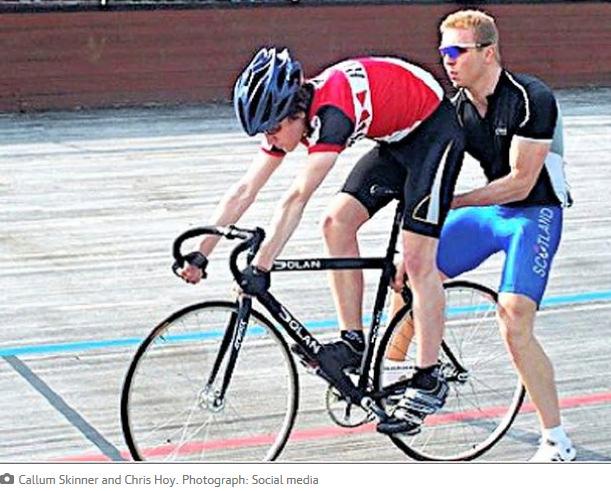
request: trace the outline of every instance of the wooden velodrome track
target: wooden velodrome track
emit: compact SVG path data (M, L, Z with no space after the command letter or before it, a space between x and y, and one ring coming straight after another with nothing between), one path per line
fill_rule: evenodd
M201 300L228 297L231 284L226 267L228 244L220 247L210 267L210 282L194 287L180 282L170 273L170 244L183 229L204 224L220 194L242 173L258 143L240 134L229 107L208 106L0 115L0 357L0 435L0 461L46 461L121 460L128 457L118 418L121 382L138 341L157 323L177 308ZM577 445L580 460L611 461L611 384L609 376L611 321L611 89L559 91L565 119L566 158L576 205L566 212L563 238L536 331L555 364L565 424ZM280 459L295 461L399 461L407 458L385 438L369 430L352 434L333 425L323 410L323 384L300 369L301 406L294 434ZM319 221L326 205L367 143L360 143L346 152L306 210L303 221L282 256L293 258L322 255ZM272 290L304 321L334 321L334 314L324 273L278 275ZM526 460L537 447L537 421L527 405L507 435L485 458L498 461ZM303 149L290 156L241 223L265 226L296 168L303 164ZM364 254L381 255L391 214L388 209L364 229L361 239ZM494 257L467 277L496 288L501 260ZM479 181L476 164L467 161L460 181L463 188ZM366 274L369 307L377 274Z

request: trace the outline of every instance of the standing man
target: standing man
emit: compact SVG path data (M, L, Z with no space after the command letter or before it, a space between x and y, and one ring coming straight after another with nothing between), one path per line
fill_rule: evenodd
M436 364L443 332L444 293L436 263L438 236L450 205L464 150L464 139L453 108L435 79L423 69L399 59L371 57L347 60L332 66L311 80L304 80L300 64L287 52L264 48L259 51L237 80L234 90L234 107L242 127L248 135L264 134L263 145L243 178L221 200L212 218L213 225L226 225L236 222L253 202L261 188L289 153L301 143L307 147L308 159L276 209L266 238L252 264L244 273L259 290L248 289L247 293L257 293L269 288L269 269L298 225L307 202L329 172L343 150L362 138L374 139L378 144L358 161L340 192L335 198L324 221L323 230L328 252L335 257L359 255L357 232L366 221L389 202L391 198L371 196L370 189L374 184L403 190L405 208L403 229L404 262L414 293L415 328L419 349L414 383L397 408L395 417L379 431L416 431L421 421L411 417L407 410L412 406L430 414L444 405L448 387ZM341 340L324 346L342 368L359 367L365 346L362 322L363 277L361 271L338 271L330 276L341 329ZM200 253L181 274L186 281L196 283L201 279L207 260L218 239L208 237L200 244Z
M538 414L542 433L541 444L532 461L570 461L575 459L576 451L562 426L552 364L534 335L535 316L547 283L553 258L559 245L562 227L563 208L571 204L563 168L562 124L555 98L551 90L535 77L509 72L501 67L498 32L493 18L481 11L463 10L451 14L442 21L440 51L446 73L458 92L453 101L466 137L466 151L479 161L488 181L486 186L455 196L440 239L438 266L444 277L452 278L475 268L495 252L504 251L506 255L499 291L498 317L505 343Z

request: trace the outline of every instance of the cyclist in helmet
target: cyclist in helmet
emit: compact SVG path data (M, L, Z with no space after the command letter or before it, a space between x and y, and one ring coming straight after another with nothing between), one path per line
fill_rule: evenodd
M242 128L248 135L263 134L262 145L252 165L241 180L231 188L219 204L213 217L213 224L224 225L236 222L255 199L258 192L282 162L285 155L302 143L308 149L308 160L276 209L266 238L252 264L245 272L264 289L269 286L269 269L298 224L308 200L327 175L343 150L362 138L374 140L377 144L356 163L341 190L333 199L323 221L323 232L327 253L334 257L359 256L357 233L361 226L391 200L387 197L371 196L370 189L375 184L402 191L405 208L402 239L406 269L413 290L416 335L418 339L417 370L410 388L402 402L401 409L389 423L379 425L378 430L386 433L416 431L420 421L410 416L410 407L419 408L419 414L436 412L444 403L448 389L437 363L444 322L444 293L435 261L440 230L449 209L464 150L463 136L452 105L443 95L443 90L433 76L421 68L398 58L367 57L347 60L329 67L316 77L305 81L300 64L285 50L262 48L237 80L234 90L234 106ZM324 345L344 369L359 367L365 344L362 322L363 275L360 270L330 272L331 286L340 326L340 341ZM195 283L201 279L207 258L219 239L207 237L200 245L201 259L183 270L185 280Z
M234 107L238 118L244 130L250 137L260 133L273 133L273 129L292 112L297 108L292 108L292 103L301 87L303 74L299 62L293 61L287 49L278 52L274 48L260 50L236 82L234 89Z

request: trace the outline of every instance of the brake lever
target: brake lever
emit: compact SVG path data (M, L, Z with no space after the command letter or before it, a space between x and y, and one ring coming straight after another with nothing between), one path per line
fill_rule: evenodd
M246 258L247 264L250 265L259 249L261 244L265 238L265 232L262 228L256 227L252 237L252 241L249 245L249 251Z
M184 265L184 261L183 260L183 264L179 264L179 262L177 261L175 261L172 266L172 270L175 276L176 276L182 279L182 277L179 273L178 271L180 268L181 270Z

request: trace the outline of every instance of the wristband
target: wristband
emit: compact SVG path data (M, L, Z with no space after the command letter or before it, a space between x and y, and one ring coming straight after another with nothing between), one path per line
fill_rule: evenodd
M203 272L204 272L208 264L208 260L205 255L198 251L194 251L184 256L185 260L191 265L198 268Z

